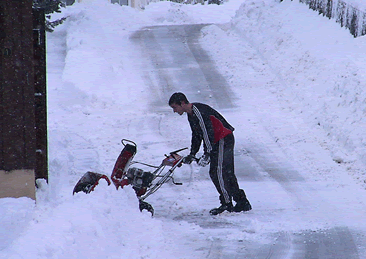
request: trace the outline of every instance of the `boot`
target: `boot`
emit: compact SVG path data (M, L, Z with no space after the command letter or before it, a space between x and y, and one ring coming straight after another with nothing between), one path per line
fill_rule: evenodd
M233 210L233 206L231 202L228 203L224 204L223 203L220 207L212 209L211 209L209 213L212 215L217 215L225 211L232 212Z
M245 198L243 199L242 199L236 203L235 208L234 206L233 211L237 212L246 211L250 211L252 209L251 205L247 199Z

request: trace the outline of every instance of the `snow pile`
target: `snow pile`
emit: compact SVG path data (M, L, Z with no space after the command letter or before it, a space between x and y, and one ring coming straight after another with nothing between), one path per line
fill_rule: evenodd
M127 188L117 193L114 188L107 188L105 183L101 183L92 195L76 195L72 197L64 197L63 202L50 207L50 203L38 203L33 216L33 220L28 223L27 230L24 234L15 239L10 248L1 253L1 258L26 258L28 254L35 258L78 258L82 257L89 258L110 258L136 258L136 250L141 258L174 258L174 248L167 249L162 231L161 221L152 219L150 213L140 213L136 205L136 197L134 192ZM26 217L31 219L29 207L22 206L22 211L28 210ZM18 228L24 226L27 221L19 218L14 218L23 223ZM20 234L17 230L14 235ZM18 217L23 214L18 212Z
M62 79L65 83L64 84L71 88L70 92L79 92L81 98L77 98L80 106L89 106L91 102L101 105L108 105L107 102L113 102L118 100L113 100L119 93L121 82L124 82L125 95L120 97L118 101L121 105L126 103L126 107L137 99L136 94L140 94L144 90L138 91L131 91L131 88L135 90L138 83L139 75L130 70L134 67L130 62L125 62L131 59L128 51L131 47L126 40L130 32L142 26L151 22L140 13L132 8L116 5L112 5L104 1L97 1L91 5L76 5L67 9L67 13L69 17L65 25L67 27L66 36L66 46L67 50L64 69ZM108 89L108 91L101 91L101 89ZM119 55L125 55L123 58Z
M240 4L240 1L229 1L224 4L224 12L222 6L211 4L213 5L203 5L199 4L193 5L183 5L168 1L162 1L146 6L145 11L145 15L157 23L161 25L162 24L168 25L175 24L182 24L205 23L217 23L228 22L235 14L235 12Z
M247 1L241 5L231 23L231 27L226 32L211 28L207 33L210 37L203 38L203 42L211 39L216 42L207 46L215 55L220 67L236 87L258 87L258 81L255 75L264 74L267 80L263 82L277 97L282 103L283 108L292 112L293 116L301 118L314 129L320 128L327 137L317 140L333 154L333 159L338 162L347 162L351 171L352 165L362 162L366 164L366 134L364 128L366 120L364 114L366 110L366 93L363 87L366 73L364 65L366 61L364 53L365 36L355 39L346 29L340 28L335 22L313 12L305 5L284 0L280 5L271 1ZM270 69L259 66L245 71L238 71L245 59L259 58ZM354 168L356 176L362 181L363 172ZM244 49L251 49L249 53L238 55ZM309 19L315 22L305 22Z

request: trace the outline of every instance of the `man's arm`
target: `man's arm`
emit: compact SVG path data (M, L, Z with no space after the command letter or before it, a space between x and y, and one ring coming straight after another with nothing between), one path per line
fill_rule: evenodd
M191 148L191 152L190 154L194 156L195 156L200 148L202 140L202 136L196 132L193 131L193 129L192 129L192 133Z
M189 119L190 126L192 131L191 145L190 154L185 157L184 156L183 163L187 164L191 164L195 159L195 156L197 152L198 152L202 141L202 137L197 130L199 129L195 128L195 124Z

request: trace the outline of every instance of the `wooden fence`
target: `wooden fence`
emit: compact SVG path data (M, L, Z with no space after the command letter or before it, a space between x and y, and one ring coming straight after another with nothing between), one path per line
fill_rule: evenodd
M329 19L333 19L343 27L347 28L354 37L362 36L366 34L366 11L358 9L350 4L343 0L299 0L299 2L307 4L309 8L318 12Z

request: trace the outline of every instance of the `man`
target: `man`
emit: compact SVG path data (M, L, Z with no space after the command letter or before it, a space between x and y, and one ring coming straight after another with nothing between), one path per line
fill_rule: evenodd
M221 114L208 105L200 103L190 103L187 98L183 93L177 92L172 95L169 100L169 105L175 113L182 115L187 112L188 119L192 132L191 147L190 154L183 159L183 163L190 164L195 158L196 153L198 152L203 140L204 153L197 163L201 166L205 166L210 164L209 174L218 192L221 205L217 208L210 210L210 215L216 215L225 211L234 212L248 211L252 209L244 191L240 189L234 171L234 137L233 133L234 129L225 119ZM232 203L233 199L237 203L234 207Z

